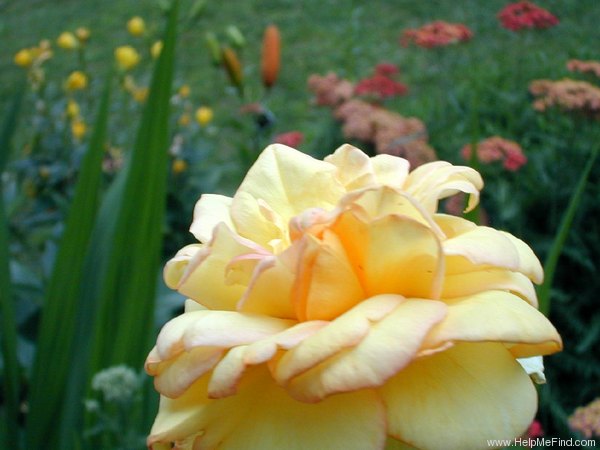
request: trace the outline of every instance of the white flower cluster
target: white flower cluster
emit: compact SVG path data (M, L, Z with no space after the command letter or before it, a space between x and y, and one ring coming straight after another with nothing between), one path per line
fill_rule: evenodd
M125 402L133 398L140 385L140 381L138 376L134 370L124 365L120 365L105 369L97 373L92 380L92 388L97 391L100 391L106 401L110 402L114 401L119 402Z

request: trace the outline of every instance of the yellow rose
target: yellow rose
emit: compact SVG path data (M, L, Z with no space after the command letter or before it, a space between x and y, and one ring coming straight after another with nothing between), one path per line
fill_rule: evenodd
M410 172L407 160L385 154L371 158L347 144L321 162L277 143L264 150L233 197L204 194L196 205L191 231L201 243L184 247L165 267L166 284L188 297L185 313L165 324L144 366L161 394L160 408L147 443L151 448L262 449L334 449L357 450L399 448L405 443L417 448L451 450L486 448L487 439L510 439L522 434L533 420L537 405L536 390L525 368L541 377L540 356L561 350L561 337L538 308L533 282L539 283L544 275L539 261L525 243L510 234L437 212L440 200L461 192L470 193L469 208L476 206L483 180L475 170L439 161L425 164Z
M73 71L68 77L65 83L65 87L68 91L81 90L85 89L88 84L88 79L85 73L78 71Z
M144 20L140 17L136 16L132 18L127 22L127 29L131 35L137 37L141 36L145 33L145 29L146 29Z
M116 48L114 53L117 62L120 68L124 70L130 70L138 64L140 60L140 56L138 52L134 48L130 46L121 46Z
M76 49L78 45L78 42L74 34L70 32L62 32L57 39L57 45L62 48L67 50L71 50Z
M30 50L28 49L22 49L15 54L14 58L14 62L17 66L21 67L26 68L30 67L32 64L34 59Z
M212 109L208 107L199 107L196 111L195 116L198 123L203 126L206 125L212 121L214 115Z

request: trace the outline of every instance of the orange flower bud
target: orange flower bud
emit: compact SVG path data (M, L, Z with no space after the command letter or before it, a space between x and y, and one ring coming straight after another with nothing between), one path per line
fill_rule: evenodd
M223 63L231 82L241 91L243 87L243 76L242 67L240 62L235 51L229 47L224 47L222 51Z
M277 78L280 67L280 36L279 29L274 25L269 25L265 30L263 41L262 54L262 77L263 83L267 88L271 88L274 84Z

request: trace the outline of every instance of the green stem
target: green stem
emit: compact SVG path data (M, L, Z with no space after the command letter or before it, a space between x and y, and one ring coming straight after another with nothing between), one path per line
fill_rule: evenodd
M597 157L600 149L600 144L596 144L591 153L577 185L575 190L572 195L567 209L562 217L560 226L544 265L545 278L543 284L538 288L539 310L547 316L549 315L551 303L551 289L555 275L558 261L567 238L574 218L582 199L589 175Z

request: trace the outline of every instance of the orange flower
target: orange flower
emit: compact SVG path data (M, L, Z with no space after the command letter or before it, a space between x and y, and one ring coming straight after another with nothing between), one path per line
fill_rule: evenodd
M276 81L280 67L280 34L278 28L274 25L269 25L266 29L264 34L262 52L262 77L263 83L267 88L271 88Z

